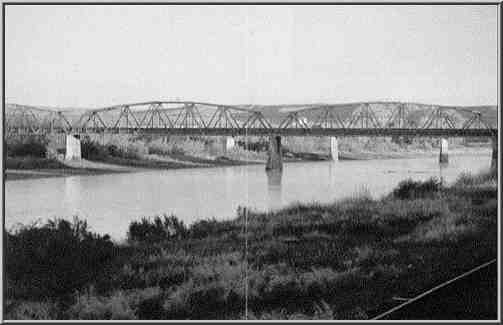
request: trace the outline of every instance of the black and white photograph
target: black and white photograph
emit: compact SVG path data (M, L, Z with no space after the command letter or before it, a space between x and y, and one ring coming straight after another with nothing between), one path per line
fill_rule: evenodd
M476 3L382 2L267 3L263 2L42 2L2 1L3 92L2 119L2 322L25 321L228 321L405 322L500 321L500 142L501 2Z

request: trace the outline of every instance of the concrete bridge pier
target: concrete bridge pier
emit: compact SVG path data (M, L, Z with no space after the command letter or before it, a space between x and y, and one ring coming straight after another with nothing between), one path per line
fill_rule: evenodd
M66 145L65 160L80 160L81 158L81 144L80 137L79 135L75 135L67 134L66 137Z
M495 136L491 138L492 148L491 164L491 168L497 168L498 166L498 138L499 137Z
M338 141L337 137L330 137L330 159L333 161L338 161Z
M235 141L233 137L231 136L226 136L221 138L221 143L222 147L221 147L223 152L226 153L227 151L232 149L235 145Z
M439 163L442 164L447 164L448 162L448 142L447 138L441 138L440 140L440 144Z
M273 135L269 137L268 155L266 166L266 170L282 170L283 165L282 160L281 136L275 135Z

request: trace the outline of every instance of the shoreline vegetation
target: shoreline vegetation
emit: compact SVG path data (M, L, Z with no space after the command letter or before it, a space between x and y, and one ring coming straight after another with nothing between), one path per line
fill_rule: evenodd
M75 218L72 222L55 218L45 223L21 226L5 232L6 246L5 319L237 319L277 320L282 319L368 319L398 304L396 297L412 297L497 256L497 171L493 169L476 175L461 174L451 186L444 186L435 178L424 181L403 180L389 195L375 200L364 193L328 204L294 204L282 209L266 213L240 207L232 220L219 221L214 219L201 220L187 226L175 216L162 216L143 218L130 223L125 243L114 243L108 235L92 233L85 221Z
M246 142L238 140L235 147L225 152L218 147L217 140L205 138L173 137L166 139L138 139L127 136L107 139L90 138L82 139L82 161L65 161L55 153L51 146L53 139L43 138L9 139L5 144L7 151L5 162L5 176L7 181L11 180L79 175L95 175L153 170L189 168L205 168L265 163L267 156L267 141L259 138ZM426 139L412 140L409 144L399 140L385 139L355 138L341 140L339 146L339 160L356 160L416 158L434 156L439 153L433 141ZM301 139L292 138L284 140L284 163L314 161L325 161L329 159L327 142L319 139ZM458 140L450 151L450 155L460 155L489 150L487 144L472 146L462 145Z

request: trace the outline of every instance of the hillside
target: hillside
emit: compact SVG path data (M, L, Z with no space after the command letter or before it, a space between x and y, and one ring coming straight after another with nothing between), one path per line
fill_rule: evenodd
M358 108L365 104L369 104L371 108L381 123L386 122L389 118L393 111L398 105L405 104L409 110L411 119L418 125L422 125L432 109L439 107L449 109L456 109L456 112L450 111L454 120L461 121L465 121L471 116L470 111L478 111L482 113L482 117L484 122L494 127L497 127L497 106L486 105L476 106L446 106L430 104L412 103L375 101L377 102L363 102L332 104L325 103L309 104L279 105L240 105L244 108L251 108L261 111L265 117L271 120L276 121L283 118L287 114L294 111L313 108L321 106L328 106L337 111L340 117L345 120L348 120L353 112ZM313 115L315 115L316 110L314 110ZM309 116L308 112L305 116Z

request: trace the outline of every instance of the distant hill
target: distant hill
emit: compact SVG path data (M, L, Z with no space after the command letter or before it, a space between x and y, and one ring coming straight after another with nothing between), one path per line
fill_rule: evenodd
M464 121L471 117L470 111L481 111L484 122L494 127L497 127L497 106L486 105L476 106L451 106L428 104L415 103L393 102L375 101L377 102L363 102L332 104L327 103L307 104L281 105L239 105L243 108L251 108L261 111L265 117L274 121L281 119L287 114L293 111L318 107L327 105L337 110L340 117L345 120L349 119L352 113L359 107L368 103L379 120L383 123L388 120L393 111L398 105L405 104L409 110L411 117L418 125L422 125L427 117L429 112L433 109L439 107L459 110L451 114L455 120Z

